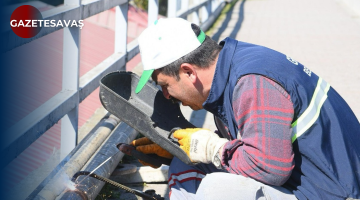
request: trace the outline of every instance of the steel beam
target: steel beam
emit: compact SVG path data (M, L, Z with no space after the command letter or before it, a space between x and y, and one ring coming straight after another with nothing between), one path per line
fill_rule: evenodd
M138 132L126 124L121 122L113 131L106 141L105 140L103 144L94 155L80 171L92 171L98 167L106 160L110 157L112 158L105 163L93 173L108 178L117 166L121 159L125 155L116 148L116 144L121 143L125 143L129 144L137 136ZM77 178L82 183L77 186L77 190L82 191L86 195L89 200L95 199L105 183L91 177L81 176ZM68 196L60 196L59 200L66 200Z
M80 143L82 145L77 146L75 151L70 156L66 158L67 162L64 164L55 168L53 172L51 172L52 176L43 181L38 187L27 199L34 199L38 200L51 199L58 199L58 196L66 190L71 178L74 174L82 169L91 159L94 155L98 154L102 155L102 152L97 151L105 144L108 139L110 135L115 134L112 132L119 123L119 119L114 116L110 115L109 117L104 119L99 122L99 127L89 134L90 136ZM123 142L128 142L133 138L127 138ZM136 137L136 132L133 137Z

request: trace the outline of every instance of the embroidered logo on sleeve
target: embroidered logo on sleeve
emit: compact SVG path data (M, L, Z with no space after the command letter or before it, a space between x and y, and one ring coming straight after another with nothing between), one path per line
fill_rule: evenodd
M303 71L309 76L311 77L311 72L312 74L311 70L304 66L304 67Z
M298 65L298 62L294 59L288 56L285 57L291 62L296 65Z

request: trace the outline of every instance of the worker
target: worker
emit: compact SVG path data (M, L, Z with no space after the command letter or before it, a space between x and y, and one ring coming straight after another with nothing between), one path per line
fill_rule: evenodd
M181 146L195 165L190 166L174 157L169 169L170 199L356 199L360 199L360 124L353 112L339 94L324 80L293 58L268 48L227 38L218 44L205 34L198 26L180 18L169 18L159 20L144 30L138 39L144 70L136 89L138 94L150 77L160 86L165 97L179 102L195 110L204 109L214 114L219 131L215 132L205 129L180 129L174 133ZM146 153L157 153L166 157L173 157L159 146L144 138L133 142L139 151ZM156 146L156 150L149 152L149 145Z

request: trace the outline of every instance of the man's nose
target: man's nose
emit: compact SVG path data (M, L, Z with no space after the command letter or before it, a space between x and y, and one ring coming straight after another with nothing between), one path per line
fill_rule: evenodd
M170 99L171 97L171 95L170 95L165 87L162 87L162 91L165 98Z

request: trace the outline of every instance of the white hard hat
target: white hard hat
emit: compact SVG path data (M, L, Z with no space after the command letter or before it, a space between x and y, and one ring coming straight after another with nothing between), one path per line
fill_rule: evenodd
M136 93L140 92L142 88L147 82L154 70L165 66L173 62L196 49L202 44L206 36L202 30L198 37L193 30L190 22L181 18L167 18L157 20L154 24L145 29L141 34L138 39L142 63L144 70L136 89Z

